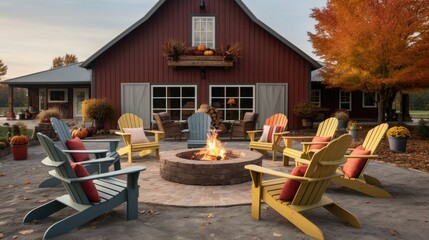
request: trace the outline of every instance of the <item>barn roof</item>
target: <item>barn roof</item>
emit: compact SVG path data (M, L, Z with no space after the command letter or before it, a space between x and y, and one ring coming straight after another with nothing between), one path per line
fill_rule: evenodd
M60 85L69 84L91 84L91 70L80 67L81 62L78 63L70 64L65 66L43 71L19 77L3 81L2 83L10 85L19 85L23 84L30 85L56 84Z
M294 51L310 63L312 67L312 70L320 68L321 66L319 63L286 39L279 34L257 18L244 3L240 0L234 0L250 18L254 22L264 29ZM112 40L82 63L81 67L87 68L91 68L92 63L96 59L107 50L127 35L150 18L166 0L159 0L148 12L145 16L131 26L119 35Z

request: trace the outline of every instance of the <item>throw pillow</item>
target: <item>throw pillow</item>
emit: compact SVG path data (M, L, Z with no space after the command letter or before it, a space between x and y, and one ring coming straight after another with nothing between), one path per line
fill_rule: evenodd
M289 179L287 179L281 191L280 196L280 200L287 201L292 201L301 183L297 181ZM307 169L308 165L300 165L298 166L297 166L292 170L291 175L298 176L304 176L305 173Z
M149 141L145 134L144 129L142 128L123 128L122 130L126 133L130 133L131 135L131 144L140 143L148 143Z
M95 186L92 180L88 180L88 181L81 182L81 185L83 190L88 198L91 202L98 202L102 201ZM85 167L79 164L74 163L70 161L71 166L73 170L78 178L89 176L89 174Z
M70 150L86 150L86 148L82 142L80 138L76 137L73 139L67 139L66 142L67 148ZM80 162L85 161L90 159L89 155L85 153L72 153L71 155L75 162Z
M364 158L348 158L342 169L346 176L350 177L351 178L357 178L360 174L368 159ZM350 154L351 156L356 155L370 155L371 151L363 149L363 147L358 146L360 147L355 148Z
M263 130L263 132L259 140L259 142L267 142L271 143L273 141L274 137L274 133L277 133L282 131L282 126L276 126L264 125Z
M315 136L312 140L312 142L328 142L332 139L331 138L330 136L326 137L321 137ZM326 146L326 144L317 144L315 145L311 145L310 150L317 150L322 148Z

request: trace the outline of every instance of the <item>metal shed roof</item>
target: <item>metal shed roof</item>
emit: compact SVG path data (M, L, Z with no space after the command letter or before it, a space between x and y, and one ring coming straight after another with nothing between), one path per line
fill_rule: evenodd
M80 67L81 62L78 63L70 64L65 66L43 71L3 81L2 83L10 85L20 85L24 84L29 85L33 85L56 84L60 85L69 84L91 84L91 70Z
M304 52L290 42L268 26L258 19L250 10L241 0L235 0L235 1L251 19L254 22L293 50L310 63L312 70L320 68L322 66L318 62L309 56ZM81 67L87 68L91 68L92 63L96 59L108 49L131 32L150 18L166 0L159 0L148 12L145 16L131 26L119 35L112 40L82 63Z

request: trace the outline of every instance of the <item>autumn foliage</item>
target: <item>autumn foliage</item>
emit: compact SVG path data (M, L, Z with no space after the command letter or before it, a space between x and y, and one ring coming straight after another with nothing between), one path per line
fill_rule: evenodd
M400 90L413 90L417 88L429 87L429 0L328 0L326 7L313 9L311 15L317 22L314 33L308 33L316 54L323 59L326 65L321 72L326 84L333 87L340 87L346 90L361 90L378 93L379 115L383 114L380 110L384 109L384 105L388 97Z

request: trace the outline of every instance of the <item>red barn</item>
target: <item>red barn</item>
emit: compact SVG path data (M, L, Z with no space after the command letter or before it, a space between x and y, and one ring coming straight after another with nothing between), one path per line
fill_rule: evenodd
M292 115L292 108L296 103L309 100L311 71L320 67L320 64L256 18L241 0L160 0L143 18L130 27L85 61L81 66L92 70L93 77L92 88L92 97L107 97L118 110L116 117L110 121L110 128L116 128L116 120L121 113L132 112L142 117L145 122L145 128L150 128L153 112L168 111L175 120L184 120L202 104L207 103L222 111L224 120L239 120L248 110L260 113L259 124L263 124L265 118L277 112L285 113L290 119L289 128L299 128L300 122ZM215 48L236 42L240 44L240 58L228 69L198 62L193 62L180 67L171 67L163 55L162 44L170 39L174 39L185 42L190 46L205 45L211 48Z

